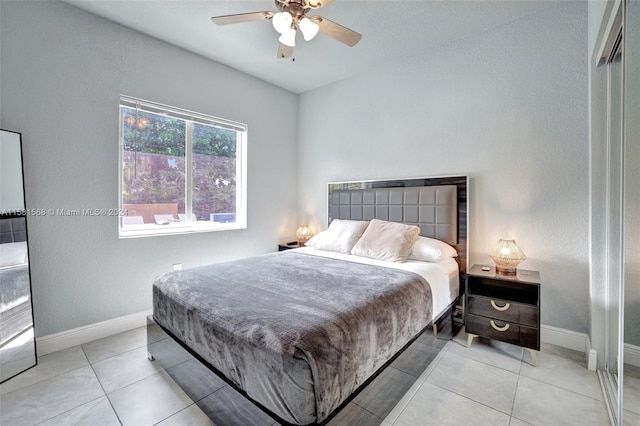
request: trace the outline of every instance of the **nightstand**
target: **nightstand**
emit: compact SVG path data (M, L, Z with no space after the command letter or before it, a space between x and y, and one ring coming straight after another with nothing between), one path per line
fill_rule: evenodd
M293 242L288 242L283 244L279 244L278 247L278 251L282 251L286 250L293 249L301 247L297 241L291 241Z
M538 271L517 270L517 274L512 276L496 274L494 267L490 267L488 271L483 270L484 265L474 265L467 274L465 326L468 334L467 348L471 345L474 337L480 336L513 344L523 347L529 350L531 354L533 365L537 366L537 352L540 348L540 276Z

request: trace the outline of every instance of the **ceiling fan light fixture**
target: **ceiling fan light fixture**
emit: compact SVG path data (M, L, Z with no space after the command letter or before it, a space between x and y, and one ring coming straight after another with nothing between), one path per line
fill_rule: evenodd
M305 41L309 41L313 39L317 34L319 30L319 25L313 22L307 17L303 17L299 23L299 27L303 35Z
M278 33L283 34L290 29L293 21L293 17L290 13L285 11L286 12L279 12L273 15L272 19L272 23L274 28Z
M295 47L295 43L296 31L294 28L289 28L289 29L282 33L282 35L278 38L279 42L287 46L291 47Z

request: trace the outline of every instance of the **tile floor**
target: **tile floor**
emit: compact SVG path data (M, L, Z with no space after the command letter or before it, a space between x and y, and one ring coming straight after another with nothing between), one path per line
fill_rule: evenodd
M332 419L329 425L382 425L386 426L433 425L608 425L609 421L596 373L586 370L583 354L547 345L538 356L538 368L530 366L529 352L511 345L476 338L471 348L466 348L466 334L462 331L451 341L435 339L429 331L423 335ZM206 371L179 387L172 377L195 362L187 352L175 352L165 370L156 362L147 361L146 332L144 327L40 357L38 366L0 385L0 425L113 425L271 425L275 422L240 396L224 382ZM626 397L640 400L640 378L629 385ZM640 410L626 412L626 424L640 424ZM165 344L160 338L156 344Z

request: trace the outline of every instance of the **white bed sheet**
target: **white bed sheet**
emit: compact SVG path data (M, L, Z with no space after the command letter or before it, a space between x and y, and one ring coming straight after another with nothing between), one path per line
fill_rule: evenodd
M0 269L11 268L21 266L28 264L28 260L27 241L23 242L17 242L0 244Z
M455 259L449 258L437 263L428 262L413 260L408 260L404 263L383 261L342 253L319 250L311 247L302 247L292 250L302 253L359 263L374 265L403 270L416 273L421 276L430 284L431 288L433 304L432 313L432 320L438 318L443 311L459 296L459 266Z

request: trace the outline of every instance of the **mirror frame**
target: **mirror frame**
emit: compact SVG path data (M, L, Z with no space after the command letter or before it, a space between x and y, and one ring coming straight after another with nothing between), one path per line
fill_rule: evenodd
M24 168L22 144L22 133L4 129L0 129L0 133L4 134L7 133L17 135L20 155L20 167L22 179L22 209L8 209L9 212L0 209L0 219L24 218L25 230L27 246L27 261L28 263L27 272L29 280L29 302L31 310L31 325L33 336L30 343L33 347L33 364L25 367L20 367L14 372L9 373L10 375L5 378L0 378L0 383L3 383L20 374L34 367L38 364L37 349L35 338L35 319L33 307L33 294L32 285L31 262L29 243L29 238L27 214L25 185L24 180ZM19 336L24 331L17 335L10 338L8 342ZM25 341L25 347L29 343Z

